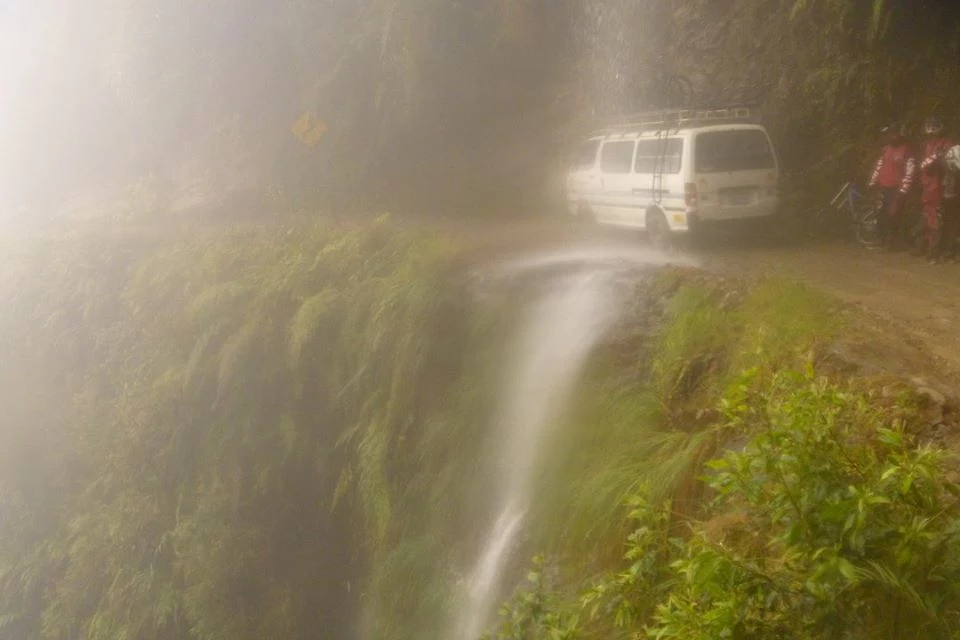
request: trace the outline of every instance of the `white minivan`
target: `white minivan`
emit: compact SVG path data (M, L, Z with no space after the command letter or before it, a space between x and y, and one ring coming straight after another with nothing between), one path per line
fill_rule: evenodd
M725 109L660 111L628 117L621 123L598 132L585 141L579 149L566 181L566 194L570 213L605 224L645 229L656 242L664 241L673 233L684 233L713 222L764 218L774 215L777 207L778 162L766 129L755 122L752 111L746 107Z

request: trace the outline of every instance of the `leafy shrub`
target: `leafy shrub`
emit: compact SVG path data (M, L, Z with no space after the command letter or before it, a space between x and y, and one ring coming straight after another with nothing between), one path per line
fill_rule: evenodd
M618 339L597 354L586 373L565 428L553 440L544 461L531 533L541 551L564 554L564 564L579 563L589 572L609 568L619 560L619 550L631 529L621 516L622 505L643 486L651 502L671 497L675 510L695 518L701 514L703 486L697 478L704 463L715 456L728 428L717 420L722 396L745 368L757 367L766 372L802 365L821 342L833 339L845 324L829 297L794 281L774 278L743 288L699 273L668 270L654 278L635 298L641 323L633 315L627 332L641 331L628 340Z
M716 495L704 520L681 527L668 504L656 509L636 498L629 515L638 528L629 541L623 567L600 578L574 598L538 596L538 607L530 607L530 590L522 591L504 611L509 621L497 636L504 640L637 637L690 639L741 638L960 638L960 511L958 487L945 477L946 453L916 442L907 431L911 415L891 421L888 411L874 405L869 395L853 393L814 375L812 368L804 372L783 372L768 379L751 369L723 397L723 427L750 435L742 451L730 451L711 463L705 482ZM532 585L542 591L542 573L531 575Z
M888 425L883 410L872 406L869 397L846 392L810 374L780 374L774 380L766 398L749 392L727 406L729 423L756 433L742 453L729 453L711 465L715 473L706 482L719 493L714 510L720 514L737 514L732 525L712 532L709 524L699 527L675 569L682 580L658 612L655 638L788 637L946 637L960 630L960 523L955 486L943 478L944 452L912 442L901 423Z

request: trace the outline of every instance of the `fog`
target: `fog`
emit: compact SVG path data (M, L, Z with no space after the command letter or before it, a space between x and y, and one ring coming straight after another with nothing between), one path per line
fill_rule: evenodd
M250 208L441 208L480 202L480 207L514 210L555 197L558 173L574 140L596 116L652 104L650 79L671 73L660 60L654 74L642 61L663 40L656 29L623 30L627 19L644 26L661 10L635 3L493 2L484 4L329 0L313 2L98 0L91 2L7 0L3 9L3 197L5 217L143 217L245 203ZM291 132L304 115L323 129L323 137L306 143Z
M960 168L960 86L960 4L924 0L0 0L0 640L474 640L487 630L500 639L638 637L953 638L960 619L960 496L954 455L960 444L960 276L960 198L946 197Z
M838 171L861 170L853 151L868 149L877 123L896 117L920 121L922 110L949 105L950 81L939 92L918 90L941 58L927 43L948 42L956 15L950 3L928 2L924 11L908 12L895 5L850 5L833 17L826 11L793 12L805 3L773 3L767 20L761 8L698 0L677 4L628 0L452 2L369 0L163 2L159 0L5 0L2 6L2 182L3 216L144 218L246 206L246 217L270 209L500 210L526 215L556 200L569 151L583 134L613 114L669 106L762 105L787 173L799 172L798 189ZM308 145L290 132L304 114L323 127L324 135ZM883 76L887 59L903 64L903 71ZM874 6L896 17L883 20L871 18ZM831 63L850 72L834 82ZM845 24L845 36L830 29L834 18ZM896 46L918 53L903 57Z
M109 208L144 182L157 181L166 198L200 181L208 193L258 186L250 183L269 168L300 110L310 107L309 82L296 83L305 37L317 44L309 48L316 64L323 65L328 34L344 28L339 11L319 5L322 13L301 30L290 13L296 4L224 2L201 3L104 0L89 1L4 2L2 19L3 39L3 195L6 211L27 206L34 217L57 215L68 200L90 201ZM298 15L312 19L317 10L304 6ZM250 159L255 148L265 157Z

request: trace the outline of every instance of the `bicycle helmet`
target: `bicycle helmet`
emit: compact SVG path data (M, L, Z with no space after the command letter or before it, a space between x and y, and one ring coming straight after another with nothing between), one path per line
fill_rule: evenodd
M949 171L956 173L960 173L960 145L957 145L950 148L945 155L944 160Z
M937 116L931 116L925 120L924 127L924 133L927 135L937 135L943 132L944 127L942 121Z

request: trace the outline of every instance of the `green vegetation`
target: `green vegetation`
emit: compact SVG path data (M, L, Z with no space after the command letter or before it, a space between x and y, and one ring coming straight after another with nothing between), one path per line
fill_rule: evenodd
M6 407L0 433L0 638L205 639L351 637L371 566L390 574L384 555L405 535L410 514L405 494L426 471L449 474L457 441L444 438L431 458L419 459L411 446L441 437L443 426L430 419L460 375L463 338L471 331L454 272L448 268L449 240L400 230L381 221L359 229L321 224L293 228L247 229L181 239L120 242L86 234L65 238L7 239L2 287L0 392Z
M422 390L433 411L419 430L404 435L398 447L405 459L407 474L391 477L390 487L396 499L387 536L381 541L371 562L369 581L369 600L376 617L373 636L381 640L408 640L438 636L458 605L457 571L472 564L477 542L485 531L476 525L487 517L491 471L486 462L497 452L489 451L488 436L502 372L509 344L506 335L517 311L514 298L488 299L481 308L472 308L462 343L449 347L462 356L459 368L443 371L436 387Z
M722 283L684 283L691 278L682 273L663 275L653 288L638 294L638 314L663 314L653 321L660 327L653 335L641 335L625 344L613 344L599 354L583 385L579 403L544 472L538 520L542 525L541 541L547 545L559 539L552 532L564 531L564 544L616 553L627 531L619 515L623 503L643 485L659 500L671 495L691 509L698 501L696 475L701 465L712 456L726 436L716 422L718 401L742 370L757 366L768 372L795 363L843 328L832 302L823 295L794 282L770 280L741 293ZM663 311L648 308L664 302Z
M947 453L919 444L914 434L924 418L908 389L893 401L816 370L818 348L844 331L840 311L821 295L789 282L768 281L734 294L728 284L678 284L669 276L659 284L669 290L663 323L648 355L643 340L612 346L584 387L582 403L545 477L536 543L547 555L538 557L526 584L503 610L504 622L496 637L504 640L622 638L853 638L960 637L960 617L956 589L960 574L960 487L948 480ZM650 366L623 367L631 357Z
M388 225L289 224L272 219L269 228L191 231L192 236L86 233L0 240L0 590L0 639L175 640L350 638L360 620L377 640L422 640L456 609L455 588L489 517L486 428L517 299L465 302L451 240ZM653 0L642 2L383 0L170 3L166 0L130 0L123 11L86 5L34 15L39 36L82 24L54 47L40 47L11 96L48 96L42 104L16 101L10 112L10 202L54 211L58 195L83 193L92 183L126 185L127 202L109 215L152 222L175 206L232 193L255 217L325 205L346 212L387 206L429 212L544 211L527 203L553 197L565 153L585 130L613 112L668 106L680 75L692 79L694 104L758 102L777 144L788 197L819 202L840 181L863 174L879 126L894 118L912 122L960 101L957 12L946 3L875 0ZM545 458L526 542L544 553L528 587L506 611L505 638L718 637L956 637L956 508L942 453L921 446L912 431L920 419L908 392L893 403L820 367L819 348L843 333L843 316L827 298L792 282L773 281L747 286L672 271L643 287L625 333L595 354L565 428ZM315 147L301 145L290 126L303 113L328 128Z
M458 571L470 566L489 517L492 447L487 437L509 339L528 282L519 281L478 301L467 301L453 241L378 221L362 226L315 224L198 232L192 236L74 234L67 237L3 237L0 394L6 408L0 428L0 638L182 640L352 637L359 625L379 640L434 637L457 610ZM502 638L731 637L902 637L911 630L946 639L957 632L958 512L943 453L917 444L922 408L908 391L881 396L817 364L821 348L844 334L847 315L829 299L794 282L773 280L747 285L676 269L638 283L634 308L592 359L572 411L544 459L525 543L545 554L506 612Z
M637 637L691 639L736 638L955 638L960 636L960 501L960 487L946 479L946 453L919 444L908 433L917 415L905 406L895 413L872 398L817 377L811 366L806 372L783 371L765 380L758 369L749 370L722 398L723 415L714 428L750 437L742 451L729 451L709 463L704 485L715 495L694 518L678 510L671 500L651 500L645 487L635 486L626 523L633 530L626 542L627 551L620 564L572 596L552 588L540 557L527 585L504 610L505 622L497 637L505 640L619 638Z

